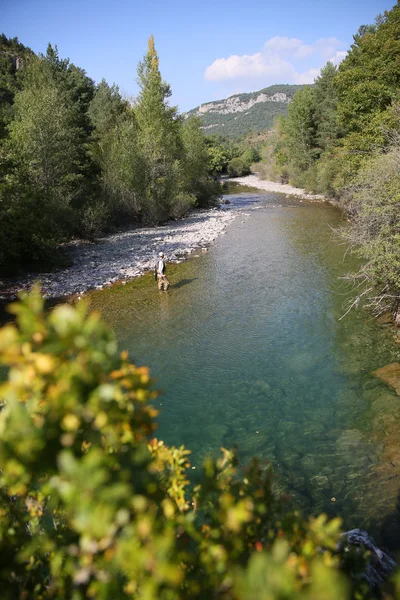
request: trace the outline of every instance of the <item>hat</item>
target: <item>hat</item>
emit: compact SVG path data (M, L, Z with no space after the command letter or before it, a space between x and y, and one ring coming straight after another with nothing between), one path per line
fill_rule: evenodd
M159 256L161 257L165 255L164 254L163 252L159 252Z

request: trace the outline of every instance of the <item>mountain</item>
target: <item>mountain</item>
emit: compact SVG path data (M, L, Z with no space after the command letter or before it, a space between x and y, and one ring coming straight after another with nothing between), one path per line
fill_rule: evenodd
M271 129L275 117L282 114L286 114L288 105L297 91L305 87L304 85L293 85L284 84L280 85L274 85L252 93L237 94L225 99L202 104L188 112L187 116L194 114L201 119L203 131L207 134L215 134L230 137L240 137L252 131L256 132Z

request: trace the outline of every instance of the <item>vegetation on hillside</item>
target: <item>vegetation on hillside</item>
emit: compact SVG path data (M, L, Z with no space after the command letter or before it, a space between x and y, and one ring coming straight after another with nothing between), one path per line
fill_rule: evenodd
M193 483L189 483L190 453L186 448L169 447L155 437L155 394L147 367L133 366L125 352L120 353L114 335L94 313L89 315L83 302L76 308L62 304L46 315L37 289L10 308L17 321L0 329L0 364L9 367L8 380L0 386L0 418L0 580L2 599L70 600L97 599L188 600L218 598L237 600L322 599L371 598L369 589L361 575L368 556L339 542L340 521L322 516L307 519L289 509L285 499L273 496L270 468L256 460L247 466L239 465L237 453L223 448L220 458L208 458Z
M214 111L220 110L217 106L222 103L226 103L227 99L207 103L207 106L214 107L209 111L199 116L203 130L206 135L214 135L221 136L225 138L237 138L245 136L251 132L255 133L271 129L275 118L279 116L287 114L288 102L282 102L268 101L255 104L248 109L242 112L223 113ZM281 84L283 85L274 85L255 92L250 93L236 94L229 98L236 99L242 103L246 103L257 98L261 93L270 96L279 93L284 93L290 101L296 92L305 86L297 85ZM188 112L189 115L198 114L199 106Z
M400 324L400 238L399 219L400 195L399 189L400 113L400 72L398 67L400 54L400 2L391 9L378 17L374 25L361 26L347 55L338 68L328 62L313 86L306 88L296 94L288 109L288 114L277 121L270 140L267 164L263 168L263 174L339 199L352 218L352 225L344 234L366 263L361 271L353 276L358 291L353 301L357 305L362 299L378 313L391 309Z
M208 173L208 155L198 121L194 118L183 121L176 108L169 105L170 87L162 80L153 38L149 40L148 51L138 68L139 95L133 103L122 98L117 87L108 85L104 80L97 85L87 76L84 70L59 57L57 49L49 45L46 55L37 56L15 39L8 40L3 34L0 39L0 218L0 274L13 274L18 267L52 263L57 257L56 251L60 244L76 236L92 238L109 227L141 223L157 224L169 218L182 216L193 206L204 207L215 203L219 189Z

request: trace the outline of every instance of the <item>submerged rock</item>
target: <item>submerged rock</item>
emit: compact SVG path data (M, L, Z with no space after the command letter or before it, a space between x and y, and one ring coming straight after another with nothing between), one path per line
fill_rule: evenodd
M364 546L370 553L370 555L367 566L362 576L372 589L376 589L382 586L397 565L395 561L386 553L376 546L375 542L366 531L359 529L354 529L343 533L343 539L340 545L345 548L349 545L357 547Z
M400 397L400 363L391 363L391 364L376 370L371 374L380 379L395 390Z

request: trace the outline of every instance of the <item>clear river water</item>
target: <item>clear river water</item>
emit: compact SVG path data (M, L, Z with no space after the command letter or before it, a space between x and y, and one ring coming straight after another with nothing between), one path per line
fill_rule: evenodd
M237 445L243 463L255 454L274 465L276 490L288 492L296 506L309 513L322 512L343 517L345 527L365 527L390 548L398 547L399 525L397 502L400 478L400 397L371 374L373 370L400 358L391 329L376 322L364 311L354 311L341 320L349 290L340 277L358 265L335 238L331 229L343 224L340 211L328 205L308 202L279 195L232 188L228 210L240 208L239 215L209 249L180 264L167 268L171 286L167 292L159 292L151 274L125 285L118 285L89 294L91 308L100 310L105 320L114 328L122 348L126 348L135 362L149 365L161 394L158 436L170 444L184 444L192 450L192 464L198 469L205 455L218 453L220 448Z

